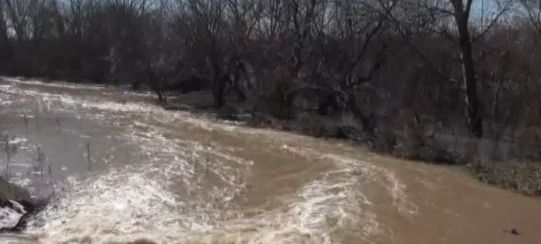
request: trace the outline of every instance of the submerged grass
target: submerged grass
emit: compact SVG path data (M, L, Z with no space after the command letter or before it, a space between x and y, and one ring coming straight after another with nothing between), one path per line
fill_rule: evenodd
M468 167L470 173L480 181L506 189L512 190L524 194L532 196L541 196L541 163L531 162L497 162L495 163L483 164L481 165Z

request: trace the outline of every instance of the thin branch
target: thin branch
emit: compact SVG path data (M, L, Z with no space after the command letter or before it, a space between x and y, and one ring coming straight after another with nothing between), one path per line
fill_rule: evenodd
M505 5L499 12L492 20L486 28L478 35L472 38L472 41L473 43L485 36L490 30L499 20L502 15L507 11L508 11L511 6L512 2L512 0L508 0Z
M473 0L467 0L466 6L464 12L465 10L466 19L468 19L468 21L471 14L471 9L473 2Z

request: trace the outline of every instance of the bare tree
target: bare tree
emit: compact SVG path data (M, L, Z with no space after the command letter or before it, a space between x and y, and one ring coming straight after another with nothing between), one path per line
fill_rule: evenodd
M8 37L7 28L4 9L4 2L2 1L0 1L0 42L4 43L8 41Z
M541 1L535 0L520 0L520 2L526 15L529 20L529 21L538 33L541 33Z
M134 88L151 89L163 103L173 89L185 92L204 90L212 93L217 107L237 107L284 119L298 119L300 113L347 118L352 115L359 129L376 132L374 121L382 122L377 127L392 123L391 131L402 131L395 115L406 116L417 125L431 123L435 126L463 129L472 137L504 138L515 132L494 131L507 124L517 131L531 125L534 117L541 122L541 109L535 105L541 74L537 68L539 62L540 12L539 0L343 0L15 0L0 0L0 66L2 73L101 82L109 84L130 84ZM254 86L251 79L259 81Z
M12 51L8 37L8 31L6 21L4 3L3 1L0 1L0 50L2 50L2 53L0 53L0 71L6 72L9 70L7 67L10 61L11 57L11 51Z
M37 4L30 0L19 0L15 1L9 0L4 0L5 2L8 15L14 31L19 41L25 41L28 37L28 32L30 28L29 24L30 14L31 9L33 4Z
M497 23L500 19L510 8L512 4L512 0L495 1L489 6L483 6L484 1L466 0L424 0L406 2L406 5L410 8L406 8L406 16L417 18L422 15L422 21L430 20L437 25L429 24L430 31L440 33L457 45L460 56L460 64L462 72L462 77L464 93L464 102L466 123L470 134L475 137L483 137L483 122L482 105L478 93L478 82L475 55L475 42L484 37ZM452 80L435 67L420 48L413 44L412 45L415 51L435 73L445 79ZM411 7L416 8L421 8L424 13L411 16ZM399 23L402 13L396 14L393 19ZM474 4L478 4L476 16L472 17ZM452 20L454 29L453 27L449 32L449 16ZM494 9L491 11L487 11L488 8ZM451 32L456 31L456 35ZM493 14L485 14L491 12Z
M469 130L472 135L478 137L483 137L483 125L481 105L478 97L477 82L473 52L472 39L469 27L470 21L471 11L473 0L467 0L465 4L463 0L450 0L454 10L453 15L458 31L458 41L460 49L462 62L464 88L466 93L464 102L466 107L466 118Z

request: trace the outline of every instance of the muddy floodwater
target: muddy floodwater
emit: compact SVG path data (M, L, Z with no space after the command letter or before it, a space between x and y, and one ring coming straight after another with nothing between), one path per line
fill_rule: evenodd
M0 152L0 174L10 181L26 188L36 197L51 197L48 206L30 221L29 226L22 234L0 234L0 243L321 243L461 243L541 243L541 200L494 188L478 182L459 169L400 160L372 153L339 141L318 139L270 130L248 128L240 124L193 115L186 112L166 111L153 104L155 98L149 94L137 94L114 88L3 78L0 82L0 129L3 139ZM519 235L511 234L513 228Z

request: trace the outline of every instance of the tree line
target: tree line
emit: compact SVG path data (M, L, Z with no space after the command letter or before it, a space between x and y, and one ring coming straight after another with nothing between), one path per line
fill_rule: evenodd
M146 87L155 91L161 101L166 102L168 91L189 92L199 90L211 91L217 108L233 103L250 103L254 110L278 118L293 118L301 111L309 111L322 116L334 116L347 113L367 132L401 130L403 123L426 132L428 127L449 131L459 129L472 138L511 139L521 137L528 145L541 142L541 70L539 65L541 61L541 1L531 0L214 0L0 0L0 72L10 75L32 76L79 81L88 81L119 85L128 84L135 88Z

